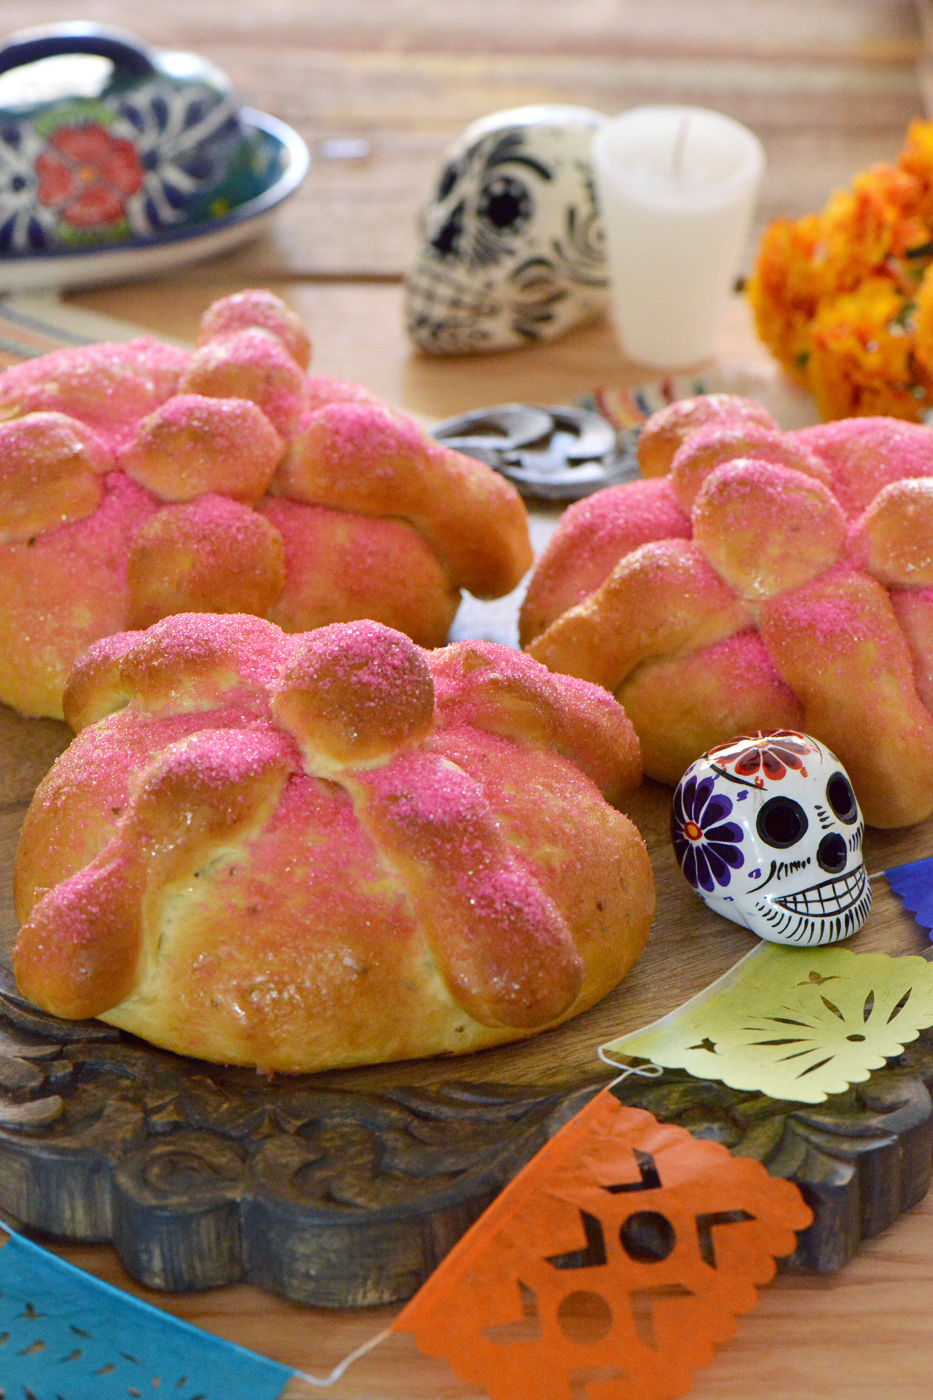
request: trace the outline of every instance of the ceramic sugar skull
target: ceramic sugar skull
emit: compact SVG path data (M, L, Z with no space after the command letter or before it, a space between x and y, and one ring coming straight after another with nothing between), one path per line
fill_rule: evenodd
M590 154L593 134L607 119L591 109L543 104L496 113L469 126L448 153L434 194L422 216L423 245L407 284L406 322L411 338L426 351L442 354L511 348L556 337L601 312L608 302L608 274Z
M771 734L739 737L711 750L687 769L674 793L671 827L674 850L686 879L712 909L769 941L805 947L833 943L852 936L866 922L872 895L862 858L863 820L852 786L840 763L830 751L806 734L781 730Z

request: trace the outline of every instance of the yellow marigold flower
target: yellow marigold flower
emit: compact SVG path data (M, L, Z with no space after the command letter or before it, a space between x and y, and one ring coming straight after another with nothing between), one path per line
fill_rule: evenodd
M746 290L755 315L759 334L791 376L805 383L805 369L810 350L809 325L827 288L823 264L817 253L821 227L819 216L810 215L796 222L781 218L772 223L763 235L755 270L748 282Z
M913 319L914 346L916 359L925 373L933 375L933 267L928 267L919 288L915 303Z
M904 147L898 158L897 165L916 179L920 188L920 193L917 203L917 214L928 223L933 223L933 122L916 119L909 124Z
M913 177L891 165L877 165L855 177L850 191L838 191L830 198L822 217L826 264L832 272L833 291L852 290L904 242L905 226L910 224L920 195L920 186Z
M933 382L916 359L910 322L912 304L887 277L869 277L855 291L844 293L822 304L811 326L812 350L808 365L808 384L824 419L864 415L886 415L915 420L933 403Z

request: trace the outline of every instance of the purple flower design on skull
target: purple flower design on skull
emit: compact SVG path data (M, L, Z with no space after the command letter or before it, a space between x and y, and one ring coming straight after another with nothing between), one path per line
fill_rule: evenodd
M674 795L671 823L671 836L675 852L685 877L694 888L712 893L717 885L724 887L730 883L731 872L744 864L744 856L739 847L745 833L739 824L726 820L734 807L729 797L714 790L714 778L706 777L699 781L695 776L682 780Z

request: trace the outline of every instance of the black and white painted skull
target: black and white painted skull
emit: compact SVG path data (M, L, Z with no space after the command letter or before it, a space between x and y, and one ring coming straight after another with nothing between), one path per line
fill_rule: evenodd
M831 944L849 937L863 926L871 906L871 893L862 857L863 821L850 781L835 755L811 737L788 730L767 735L743 736L715 748L688 768L674 793L671 830L675 852L685 877L712 909L769 941L799 946Z
M442 354L511 348L554 338L605 310L608 298L608 271L590 154L593 134L607 119L590 109L542 104L498 113L470 125L448 153L433 196L422 215L423 247L407 282L406 319L409 335L422 349Z

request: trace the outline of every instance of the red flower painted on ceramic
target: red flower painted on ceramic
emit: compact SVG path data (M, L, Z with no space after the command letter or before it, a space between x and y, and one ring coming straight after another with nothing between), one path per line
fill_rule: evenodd
M711 751L709 757L722 766L731 766L738 777L753 778L759 786L765 778L776 781L784 777L789 768L807 776L803 758L818 751L806 736L792 731L778 731L774 733L742 736Z
M126 216L126 199L143 187L144 172L135 147L130 140L114 137L100 124L90 124L85 126L60 128L52 137L48 149L37 158L35 168L40 180L37 197L41 204L60 207L62 221L78 229L91 229L115 223Z

